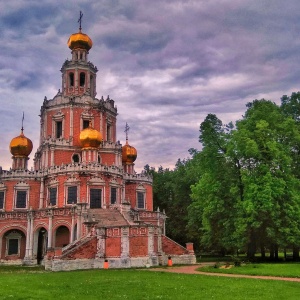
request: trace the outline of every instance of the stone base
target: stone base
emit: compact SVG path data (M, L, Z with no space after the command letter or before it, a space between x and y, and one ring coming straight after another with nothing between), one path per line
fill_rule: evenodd
M84 269L104 269L104 258L88 259L83 259L67 260L55 258L53 259L49 259L44 261L46 270L55 271L66 271ZM168 260L168 256L164 255L159 256L144 257L110 258L105 258L108 262L110 268L114 269L119 268L142 268L161 265L167 265ZM171 257L174 264L196 264L196 259L195 255L176 255Z
M31 266L33 265L37 265L37 259L25 258L23 260L23 265Z
M15 260L0 260L0 265L23 265L23 260L19 259Z

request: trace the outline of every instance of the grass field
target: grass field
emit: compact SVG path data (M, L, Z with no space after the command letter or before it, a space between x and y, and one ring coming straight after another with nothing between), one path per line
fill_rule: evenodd
M266 280L234 278L213 277L200 275L193 275L157 272L150 272L146 270L94 270L50 273L37 268L24 268L0 267L0 299L12 299L16 300L35 299L63 299L107 299L111 300L118 299L130 299L134 300L145 299L178 299L182 300L189 299L248 299L300 299L300 284L295 282L272 281Z
M241 274L254 275L278 276L281 277L291 277L300 278L300 263L275 263L271 264L261 263L252 263L244 265L240 267L227 268L223 269L219 268L209 267L200 268L199 271L219 273Z

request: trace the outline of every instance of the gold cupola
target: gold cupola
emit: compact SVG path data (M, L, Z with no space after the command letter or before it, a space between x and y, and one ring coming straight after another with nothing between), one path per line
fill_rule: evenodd
M84 129L80 132L80 138L79 136L80 143L82 148L98 148L100 144L102 141L102 137L101 133L97 130L91 127L91 124L90 126Z
M72 50L79 49L84 49L87 51L89 51L92 47L93 43L89 36L88 35L81 32L81 28L78 33L75 33L70 36L67 43L69 48Z
M128 142L128 140L126 140L126 144L122 147L122 163L125 164L133 164L137 157L137 151L134 147L129 145Z
M72 51L78 49L84 49L88 52L92 47L93 44L91 39L90 38L87 34L82 33L82 27L81 25L83 14L80 10L80 16L78 21L80 25L79 26L79 32L77 33L72 34L69 38L68 43L67 41L68 46Z
M21 134L18 136L12 139L10 143L10 151L13 156L18 157L28 157L30 154L33 148L33 146L32 141L23 134L23 127L21 130Z
M128 165L133 164L137 157L137 151L133 146L129 145L128 140L128 133L130 128L129 127L127 123L126 124L125 128L126 136L126 143L122 148L122 163Z

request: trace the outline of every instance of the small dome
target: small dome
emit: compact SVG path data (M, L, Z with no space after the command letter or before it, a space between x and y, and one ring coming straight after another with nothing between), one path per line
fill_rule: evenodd
M22 133L18 136L12 139L10 143L10 151L13 156L29 156L32 150L33 146L32 141L28 138L24 136L23 131L20 132Z
M68 46L71 50L78 49L84 49L88 51L92 48L93 43L89 36L86 34L85 34L80 31L77 33L75 33L70 36L68 42L67 41Z
M126 141L126 143L122 148L122 163L125 164L131 164L136 160L137 156L137 150L133 147L128 144L128 141Z
M90 126L90 127L83 129L80 134L80 137L79 137L82 148L98 148L102 140L102 137L100 132Z

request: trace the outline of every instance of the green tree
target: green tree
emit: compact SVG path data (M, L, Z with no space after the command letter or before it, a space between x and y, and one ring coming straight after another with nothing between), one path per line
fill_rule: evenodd
M239 190L236 189L238 177L236 175L236 169L234 161L226 156L229 141L231 137L231 132L233 128L232 124L225 126L221 122L216 115L209 114L200 126L200 132L199 141L202 142L203 148L199 154L200 162L200 171L202 175L199 181L191 187L193 201L189 207L189 227L192 232L199 232L201 239L201 247L208 249L214 249L224 253L227 251L235 249L240 246L240 239L237 238L234 221L238 214L236 207L236 202L238 198Z
M299 229L292 225L300 217L299 212L299 200L297 196L299 189L299 183L293 175L292 158L293 147L298 137L294 135L297 130L295 121L291 118L284 116L278 106L273 102L262 99L263 100L255 100L247 105L248 108L243 119L237 122L236 126L236 130L233 134L230 155L234 154L239 160L241 167L241 174L244 191L243 200L241 203L243 214L239 221L239 227L244 229L247 240L248 257L253 257L256 251L259 246L263 255L266 246L274 250L278 249L279 244L284 246L291 242L294 236L299 236ZM293 231L289 236L285 233Z
M245 248L249 257L253 257L259 247L263 256L267 246L276 257L278 246L290 246L299 247L300 234L299 227L300 209L299 194L299 168L295 168L298 162L298 151L300 138L297 117L288 115L287 110L288 101L285 102L285 111L272 102L262 99L247 104L247 110L243 118L236 122L236 129L231 124L225 127L215 115L209 114L205 120L200 126L200 141L204 147L199 155L201 179L192 187L192 202L188 209L189 215L189 227L194 233L199 232L202 246L226 251L241 248Z

